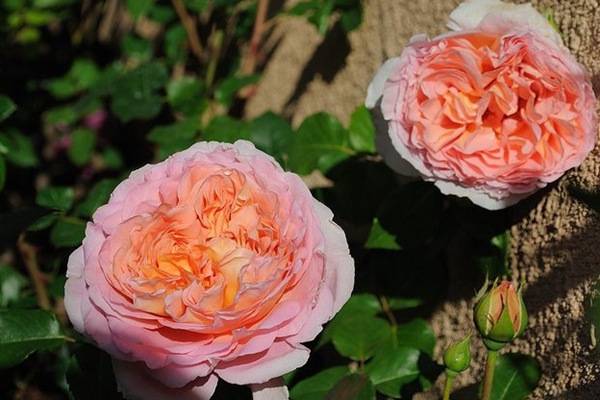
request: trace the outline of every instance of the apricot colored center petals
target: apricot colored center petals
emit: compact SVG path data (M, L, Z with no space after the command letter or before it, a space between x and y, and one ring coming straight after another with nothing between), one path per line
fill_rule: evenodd
M114 257L108 277L113 287L129 299L135 308L176 321L196 323L210 327L215 323L215 314L221 311L244 310L257 306L254 293L258 288L262 296L262 306L272 304L283 294L286 279L305 240L299 217L289 216L289 210L280 209L277 195L260 187L252 178L235 169L219 169L206 174L206 165L192 169L180 179L177 204L163 204L153 212L134 217L120 224L107 242L119 243L121 247ZM264 315L268 310L252 311L253 315Z

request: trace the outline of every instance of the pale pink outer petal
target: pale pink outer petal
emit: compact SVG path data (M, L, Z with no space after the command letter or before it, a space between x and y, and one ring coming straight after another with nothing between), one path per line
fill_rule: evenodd
M169 399L182 400L206 400L210 399L216 388L219 379L213 373L204 378L198 378L182 388L172 388L162 384L161 382L149 376L147 372L147 368L141 362L136 363L118 360L113 358L112 363L115 376L119 389L127 400L165 400Z
M467 0L459 5L450 15L450 19L446 26L453 31L471 30L480 29L489 33L502 34L510 30L517 28L527 30L534 30L552 40L557 44L562 45L562 39L558 33L552 26L545 17L540 14L530 3L520 4L505 3L498 0Z
M65 290L69 295L65 296L64 303L65 308L71 322L77 331L84 332L84 319L81 301L88 301L85 282L83 277L84 267L84 263L83 246L79 246L70 256L68 260L67 280L65 286Z
M376 73L373 79L367 89L367 93L365 101L365 106L370 109L377 108L383 95L384 87L387 80L390 75L398 66L400 61L400 56L386 60Z
M235 384L244 385L258 383L263 383L275 377L281 376L305 364L309 357L309 349L299 344L294 346L282 339L274 342L268 349L260 353L239 357L229 362L221 361L214 370L220 377L228 382Z
M287 388L282 377L277 377L265 383L261 384L252 384L251 388L253 396L253 400L287 400L289 397L289 393Z
M494 198L492 197L484 191L473 188L466 188L454 183L441 180L434 181L434 185L439 188L442 193L449 195L456 195L456 196L469 198L473 203L488 210L494 211L503 209L513 205L530 196L532 192L525 193L523 194L513 193L506 197L501 199Z

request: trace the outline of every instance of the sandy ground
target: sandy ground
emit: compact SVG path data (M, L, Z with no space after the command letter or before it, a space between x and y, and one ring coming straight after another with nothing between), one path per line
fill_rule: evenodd
M600 399L600 383L594 327L589 318L591 297L600 269L600 217L587 209L569 196L566 187L572 182L589 189L600 186L600 151L597 147L582 166L569 174L532 206L511 231L511 267L515 276L525 278L527 284L524 293L530 312L530 327L511 349L535 356L541 362L543 374L539 387L530 398L550 400L587 400ZM455 0L366 0L365 5L365 20L360 28L346 37L335 29L326 38L321 38L312 26L298 19L286 18L275 27L267 45L272 52L256 94L247 104L246 113L249 118L270 110L289 116L296 125L308 115L323 110L332 113L346 124L352 110L363 101L367 86L376 70L385 59L398 55L412 35L423 32L432 36L443 32L447 17L459 2ZM596 94L600 92L600 8L597 0L544 0L531 2L538 10L551 9L562 31L566 44L581 63L587 67L594 80ZM453 270L451 276L450 301L440 306L431 318L433 328L439 339L437 354L451 341L460 339L471 327L471 300L460 287L469 271ZM482 352L475 354L474 372L457 380L456 399L473 399L473 376L479 376L483 356ZM441 398L439 381L434 389L417 397L422 400Z

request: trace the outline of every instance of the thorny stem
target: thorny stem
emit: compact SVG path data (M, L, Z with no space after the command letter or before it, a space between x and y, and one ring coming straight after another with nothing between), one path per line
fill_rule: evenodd
M265 30L265 23L269 4L269 0L258 0L258 3L252 35L250 41L250 46L246 57L242 65L242 75L251 75L255 70L260 48L262 37Z
M444 386L443 400L450 400L450 396L453 380L454 382L454 377L451 377L446 374L445 387Z
M37 260L36 250L35 247L25 241L24 235L21 235L18 240L18 248L24 261L26 267L29 275L33 283L40 308L44 310L51 310L51 303L47 293L45 284L44 284Z
M186 31L191 50L192 52L201 63L203 61L202 56L202 47L197 30L195 24L194 20L188 13L184 5L181 0L171 0L174 7Z
M487 356L487 360L485 369L485 373L483 383L482 396L481 400L488 400L490 399L494 375L494 373L498 352L497 350L488 350Z

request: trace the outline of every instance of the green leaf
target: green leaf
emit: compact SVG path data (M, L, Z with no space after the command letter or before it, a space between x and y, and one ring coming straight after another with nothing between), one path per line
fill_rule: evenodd
M166 55L168 60L173 63L179 61L185 60L186 53L183 49L187 38L187 34L182 24L176 24L176 25L166 30L164 40L164 51Z
M111 104L111 109L118 118L124 122L128 122L134 119L150 119L158 115L162 107L162 98L156 91L164 86L168 80L167 70L164 64L155 62L142 65L120 77L117 81L116 89L113 93Z
M353 373L344 377L339 381L336 384L327 394L324 398L326 400L376 400L376 393L372 383L366 375L357 373Z
M376 152L374 143L375 137L375 130L369 110L364 105L360 105L351 115L349 127L349 134L350 142L354 150L361 152L374 153Z
M28 285L28 279L22 275L9 265L0 265L0 308L6 308L12 302L18 299L22 289Z
M185 7L199 14L205 11L205 10L208 6L210 2L209 0L184 0Z
M43 87L49 91L55 97L59 99L65 99L75 95L76 94L95 85L99 79L100 75L100 71L93 61L85 59L76 59L71 68L66 75L60 78L44 82Z
M350 370L347 366L340 366L326 369L312 376L297 383L290 391L290 398L294 400L320 400L328 393L341 378L349 374Z
M436 341L435 336L426 321L416 318L407 323L399 324L396 326L397 336L397 342L398 346L404 346L420 350L432 357Z
M0 95L0 122L4 120L10 116L16 109L16 105L15 104L10 98L6 96Z
M218 116L211 120L207 127L204 130L202 134L204 139L208 141L218 141L232 143L241 139L249 140L251 137L251 129L248 123L238 120L228 116Z
M386 347L379 350L369 362L366 367L366 371L377 390L388 396L395 398L400 398L400 392L403 385L416 379L420 374L418 363L420 355L420 351L416 349L407 347Z
M90 191L83 202L77 205L75 209L75 215L91 218L94 213L97 209L99 207L107 202L112 192L119 182L115 179L104 179L97 183Z
M70 391L76 399L103 400L117 400L122 398L117 389L117 385L114 376L111 358L107 353L89 344L84 344L74 352L67 373L67 379Z
M0 225L3 229L0 229L0 246L13 242L17 239L18 235L24 231L33 223L43 216L49 213L51 210L39 207L32 207L28 208L24 208L0 215Z
M134 19L137 19L143 15L147 13L154 3L154 0L126 0L125 3L127 9L131 14Z
M362 22L362 10L359 5L358 8L355 8L348 10L342 12L341 23L342 27L345 32L349 32L354 30L359 27Z
M54 125L59 124L67 124L67 125L75 123L79 119L80 115L74 109L72 105L67 106L54 108L45 112L44 117L45 121L50 124Z
M60 187L57 186L53 187L47 187L40 190L36 197L36 204L49 208L64 211L68 211L71 207L74 201L75 195L73 188L69 187Z
M389 194L382 204L377 216L379 222L386 231L395 236L401 247L408 247L421 244L429 244L438 231L443 213L443 197L437 188L430 183L422 182L411 182L401 187Z
M364 246L367 249L373 249L380 248L378 249L400 250L401 246L397 242L395 236L391 234L382 227L377 218L374 218L372 226L368 238Z
M50 240L55 247L75 247L80 245L85 235L86 222L77 218L69 217L64 217L59 219L53 227L50 233Z
M62 331L62 327L56 316L48 311L40 310L21 310L12 309L0 311L0 368L9 368L21 362L36 350L52 350L64 343L65 337Z
M50 8L61 7L66 6L71 4L76 0L33 0L32 4L34 8Z
M353 294L337 314L326 326L321 334L317 345L317 349L321 347L330 341L335 327L342 321L346 319L351 318L356 315L369 316L374 316L382 311L381 303L375 295L366 293L364 294Z
M282 117L272 112L267 112L251 121L250 125L251 129L251 139L256 147L282 161L284 158L284 153L293 137L293 131L289 123Z
M151 42L145 39L136 36L132 34L128 34L123 37L121 42L121 46L124 53L131 57L139 62L148 61L152 56L152 46Z
M344 319L335 325L332 334L332 341L337 351L344 356L359 361L363 361L368 359L380 348L386 345L389 341L391 337L391 328L388 322L380 318L365 315L355 314L354 316Z
M535 390L541 377L541 370L539 362L535 358L519 353L503 354L497 358L491 397L491 400L520 400L524 399Z
M402 298L392 297L388 299L389 306L393 310L401 310L413 308L417 307L423 304L423 302L421 299L413 298Z
M194 116L202 114L208 104L205 92L205 83L193 77L185 76L178 79L170 81L167 86L167 100L173 109L189 116Z
M199 122L197 119L189 119L167 126L160 126L155 128L149 133L147 138L151 142L159 144L158 158L162 160L174 153L185 149L195 142L198 134Z
M12 130L5 134L0 134L0 144L9 150L6 152L6 158L10 163L20 167L34 167L38 165L39 161L32 142L31 138L15 130Z
M70 160L77 166L83 166L89 162L96 146L96 133L90 129L80 128L72 132L72 139L71 146L67 149L67 154Z
M350 141L348 132L339 122L336 118L329 114L323 113L317 113L305 119L298 129L292 141L289 156L291 169L295 172L303 175L311 173L314 169L318 169L325 173L333 166L339 162L357 153L350 146Z
M230 107L238 92L243 88L249 85L256 83L259 79L261 75L255 74L254 75L242 76L232 76L223 81L215 90L214 96L216 101L228 107Z

